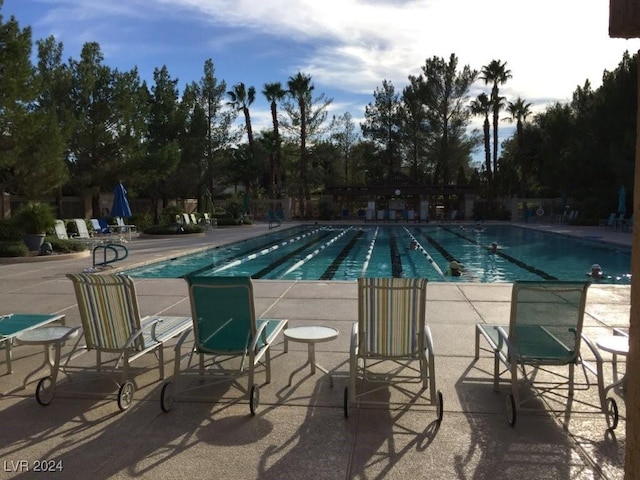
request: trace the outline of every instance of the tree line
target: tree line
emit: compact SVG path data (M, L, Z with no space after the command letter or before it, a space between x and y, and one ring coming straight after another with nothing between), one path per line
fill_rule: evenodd
M512 194L585 197L595 194L583 185L605 178L615 184L632 178L635 100L633 59L626 54L615 72L605 72L603 85L594 92L587 83L575 91L571 104L556 104L529 120L531 104L520 97L508 102L499 90L512 76L505 61L493 60L478 72L467 65L459 68L457 56L427 58L418 75L409 75L407 85L398 93L391 81L383 80L366 107L360 135L350 112L327 118L332 99L316 92L311 76L298 71L285 82L267 82L259 90L240 82L231 86L217 77L213 60L205 60L201 80L188 83L181 93L166 66L154 69L152 86L142 81L136 68L123 72L105 65L99 43L84 43L79 58L63 61L63 45L52 37L35 42L37 61L32 65L31 27L21 28L14 16L5 22L0 15L0 129L0 180L5 190L34 200L45 195L90 194L95 217L100 215L100 192L110 191L122 179L132 195L151 199L149 210L158 218L157 205L167 206L175 198L203 198L206 190L218 196L230 185L242 185L252 197L297 197L300 217L309 217L311 196L330 186L371 183L399 171L422 183L471 185L489 200ZM250 109L259 93L270 103L272 127L254 134ZM503 111L516 123L516 133L498 149L498 130ZM468 96L473 83L480 80L491 90L472 99ZM469 125L474 114L483 119L483 131L470 131ZM472 163L475 148L483 148L485 160L480 166Z

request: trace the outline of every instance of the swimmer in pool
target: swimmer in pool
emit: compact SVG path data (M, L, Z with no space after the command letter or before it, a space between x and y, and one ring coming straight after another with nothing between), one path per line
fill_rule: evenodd
M493 253L497 252L498 248L498 245L495 241L491 243L490 251Z
M604 272L602 270L601 266L598 264L593 264L591 268L591 271L587 273L587 276L589 276L593 279L599 280L605 278Z
M458 277L462 275L462 271L464 270L464 265L460 263L455 260L454 260L449 263L449 272L448 272L451 276Z

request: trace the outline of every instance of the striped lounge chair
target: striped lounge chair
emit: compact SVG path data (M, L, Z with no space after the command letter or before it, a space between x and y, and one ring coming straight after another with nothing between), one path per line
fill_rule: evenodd
M134 384L130 377L130 363L146 353L153 352L157 355L160 379L164 378L163 346L165 342L190 329L192 325L190 317L151 316L141 317L134 282L129 276L114 274L102 275L84 273L66 275L72 281L75 290L82 326L85 345L78 347L80 339L68 359L76 358L79 351L96 351L96 363L98 371L102 371L110 364L110 373L121 370L121 382L117 381L110 375L118 387L118 405L121 410L126 410L131 404L135 388ZM102 354L113 354L114 360L103 362ZM54 398L53 394L43 397L49 399L48 404ZM55 389L55 383L50 387Z
M416 278L359 278L358 283L358 322L353 324L351 338L349 383L344 392L344 415L348 417L350 407L362 404L373 405L390 405L392 401L384 401L380 398L384 390L395 390L399 395L390 394L389 398L400 397L404 404L417 403L428 389L429 393L427 403L436 406L438 424L443 418L443 395L436 388L433 340L428 326L425 322L426 312L426 294L427 280ZM417 384L418 388L411 389L411 384Z

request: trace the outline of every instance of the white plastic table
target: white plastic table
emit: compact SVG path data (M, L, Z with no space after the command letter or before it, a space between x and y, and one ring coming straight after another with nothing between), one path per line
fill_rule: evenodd
M629 339L627 336L619 335L613 335L611 336L602 337L596 340L597 347L604 351L608 352L612 354L612 363L614 375L616 375L617 369L617 355L627 356L629 352ZM610 390L618 385L623 384L623 389L627 374L625 369L624 377L605 388L605 392Z
M7 373L13 373L11 361L12 357L12 344L14 339L21 333L28 330L42 327L48 324L55 322L65 325L65 314L9 314L0 316L0 345L5 344L6 356Z
M315 357L315 344L318 343L330 341L334 339L339 335L339 331L335 328L322 326L303 326L285 329L283 333L285 341L284 350L288 351L288 341L290 341L308 344L308 357L306 362L300 367L294 370L290 375L288 385L291 386L292 380L295 374L299 372L309 365L311 366L311 374L315 374L317 368L329 376L330 386L333 386L333 380L329 371L317 363Z
M61 349L62 345L68 340L78 336L79 327L57 326L45 326L38 328L29 330L22 332L16 336L16 340L21 344L26 345L42 345L44 348L44 360L42 364L26 376L23 382L23 386L27 385L29 379L44 368L49 368L52 384L55 385L60 365ZM52 358L51 351L54 353Z

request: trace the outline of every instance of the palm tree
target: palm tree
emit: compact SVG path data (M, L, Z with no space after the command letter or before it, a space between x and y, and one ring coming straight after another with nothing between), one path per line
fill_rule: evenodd
M522 183L525 197L528 190L528 182L530 177L528 166L523 154L523 124L531 113L530 109L531 103L525 101L520 97L519 97L513 102L509 102L506 109L511 116L505 119L510 122L516 121L516 137L517 143L516 158L521 167L522 173Z
M489 115L492 109L492 106L489 98L486 93L482 93L476 98L478 99L472 101L470 106L472 115L484 116L483 130L484 134L485 165L488 182L491 183L493 178L492 174L491 159L491 137Z
M307 170L307 154L306 149L308 118L308 107L314 87L311 83L311 76L298 72L295 76L289 77L287 82L289 95L293 97L298 106L300 137L300 147L299 170L300 181L299 186L300 215L306 218L305 201L310 202L310 192L308 187Z
M519 97L513 102L509 102L506 109L511 116L506 119L511 122L516 121L516 129L518 145L522 146L522 136L523 124L531 113L530 108L532 103L526 102L520 97Z
M494 180L497 180L497 159L498 137L498 131L499 113L504 104L504 97L499 97L499 85L505 84L507 80L512 78L511 71L506 68L506 62L503 63L499 60L493 60L487 65L482 67L480 78L487 84L492 83L491 99L493 114L493 168Z
M275 183L275 194L276 198L281 198L282 192L282 176L281 153L281 141L279 131L279 124L277 112L277 103L281 101L285 96L286 92L282 87L281 82L274 82L272 83L265 83L262 92L263 94L270 103L273 126L274 140L273 150L270 157L270 181L269 190L271 191Z
M253 158L255 154L254 141L250 117L249 106L255 101L255 88L251 85L247 90L244 83L240 82L233 86L231 90L226 93L232 101L227 103L238 111L242 111L244 114L250 153Z

